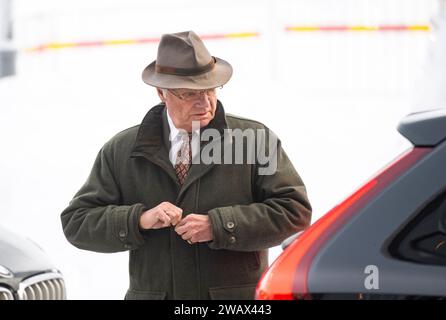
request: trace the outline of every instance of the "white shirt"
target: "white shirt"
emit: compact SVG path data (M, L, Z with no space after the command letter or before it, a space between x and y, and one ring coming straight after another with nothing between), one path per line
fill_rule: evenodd
M174 167L176 163L177 154L181 147L182 141L182 135L186 134L185 130L176 128L167 110L167 116L168 122L170 129L169 139L171 143L171 150L169 150L169 159ZM198 149L200 149L195 146L199 146L199 137L200 129L198 129L193 131L192 136L192 140L191 144L192 148L192 159L198 153Z

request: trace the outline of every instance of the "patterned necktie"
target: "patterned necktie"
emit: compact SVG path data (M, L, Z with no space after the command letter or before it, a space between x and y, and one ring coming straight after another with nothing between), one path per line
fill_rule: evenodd
M180 149L178 151L175 166L175 171L179 182L181 186L182 186L186 178L192 161L191 147L191 143L192 133L187 135L182 135L181 140L182 141Z

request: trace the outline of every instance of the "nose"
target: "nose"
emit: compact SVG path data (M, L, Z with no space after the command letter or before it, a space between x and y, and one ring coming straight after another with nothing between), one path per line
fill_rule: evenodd
M208 108L206 107L210 106L210 101L208 96L205 92L201 92L203 93L200 93L199 97L196 101L195 106L201 108Z

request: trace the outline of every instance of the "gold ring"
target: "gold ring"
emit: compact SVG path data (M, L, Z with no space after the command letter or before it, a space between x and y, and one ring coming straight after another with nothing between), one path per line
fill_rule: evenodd
M186 241L190 244L194 244L193 243L191 240L188 240Z

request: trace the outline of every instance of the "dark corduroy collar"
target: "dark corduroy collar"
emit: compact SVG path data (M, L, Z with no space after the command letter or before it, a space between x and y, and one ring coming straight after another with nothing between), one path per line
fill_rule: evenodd
M139 128L132 153L142 153L149 155L159 151L163 144L166 148L166 153L170 146L169 135L170 131L167 118L165 103L160 103L149 110L142 122ZM218 99L217 104L216 113L214 119L205 127L201 128L201 130L212 128L218 130L223 137L224 131L227 127L227 123L224 109L222 104Z

